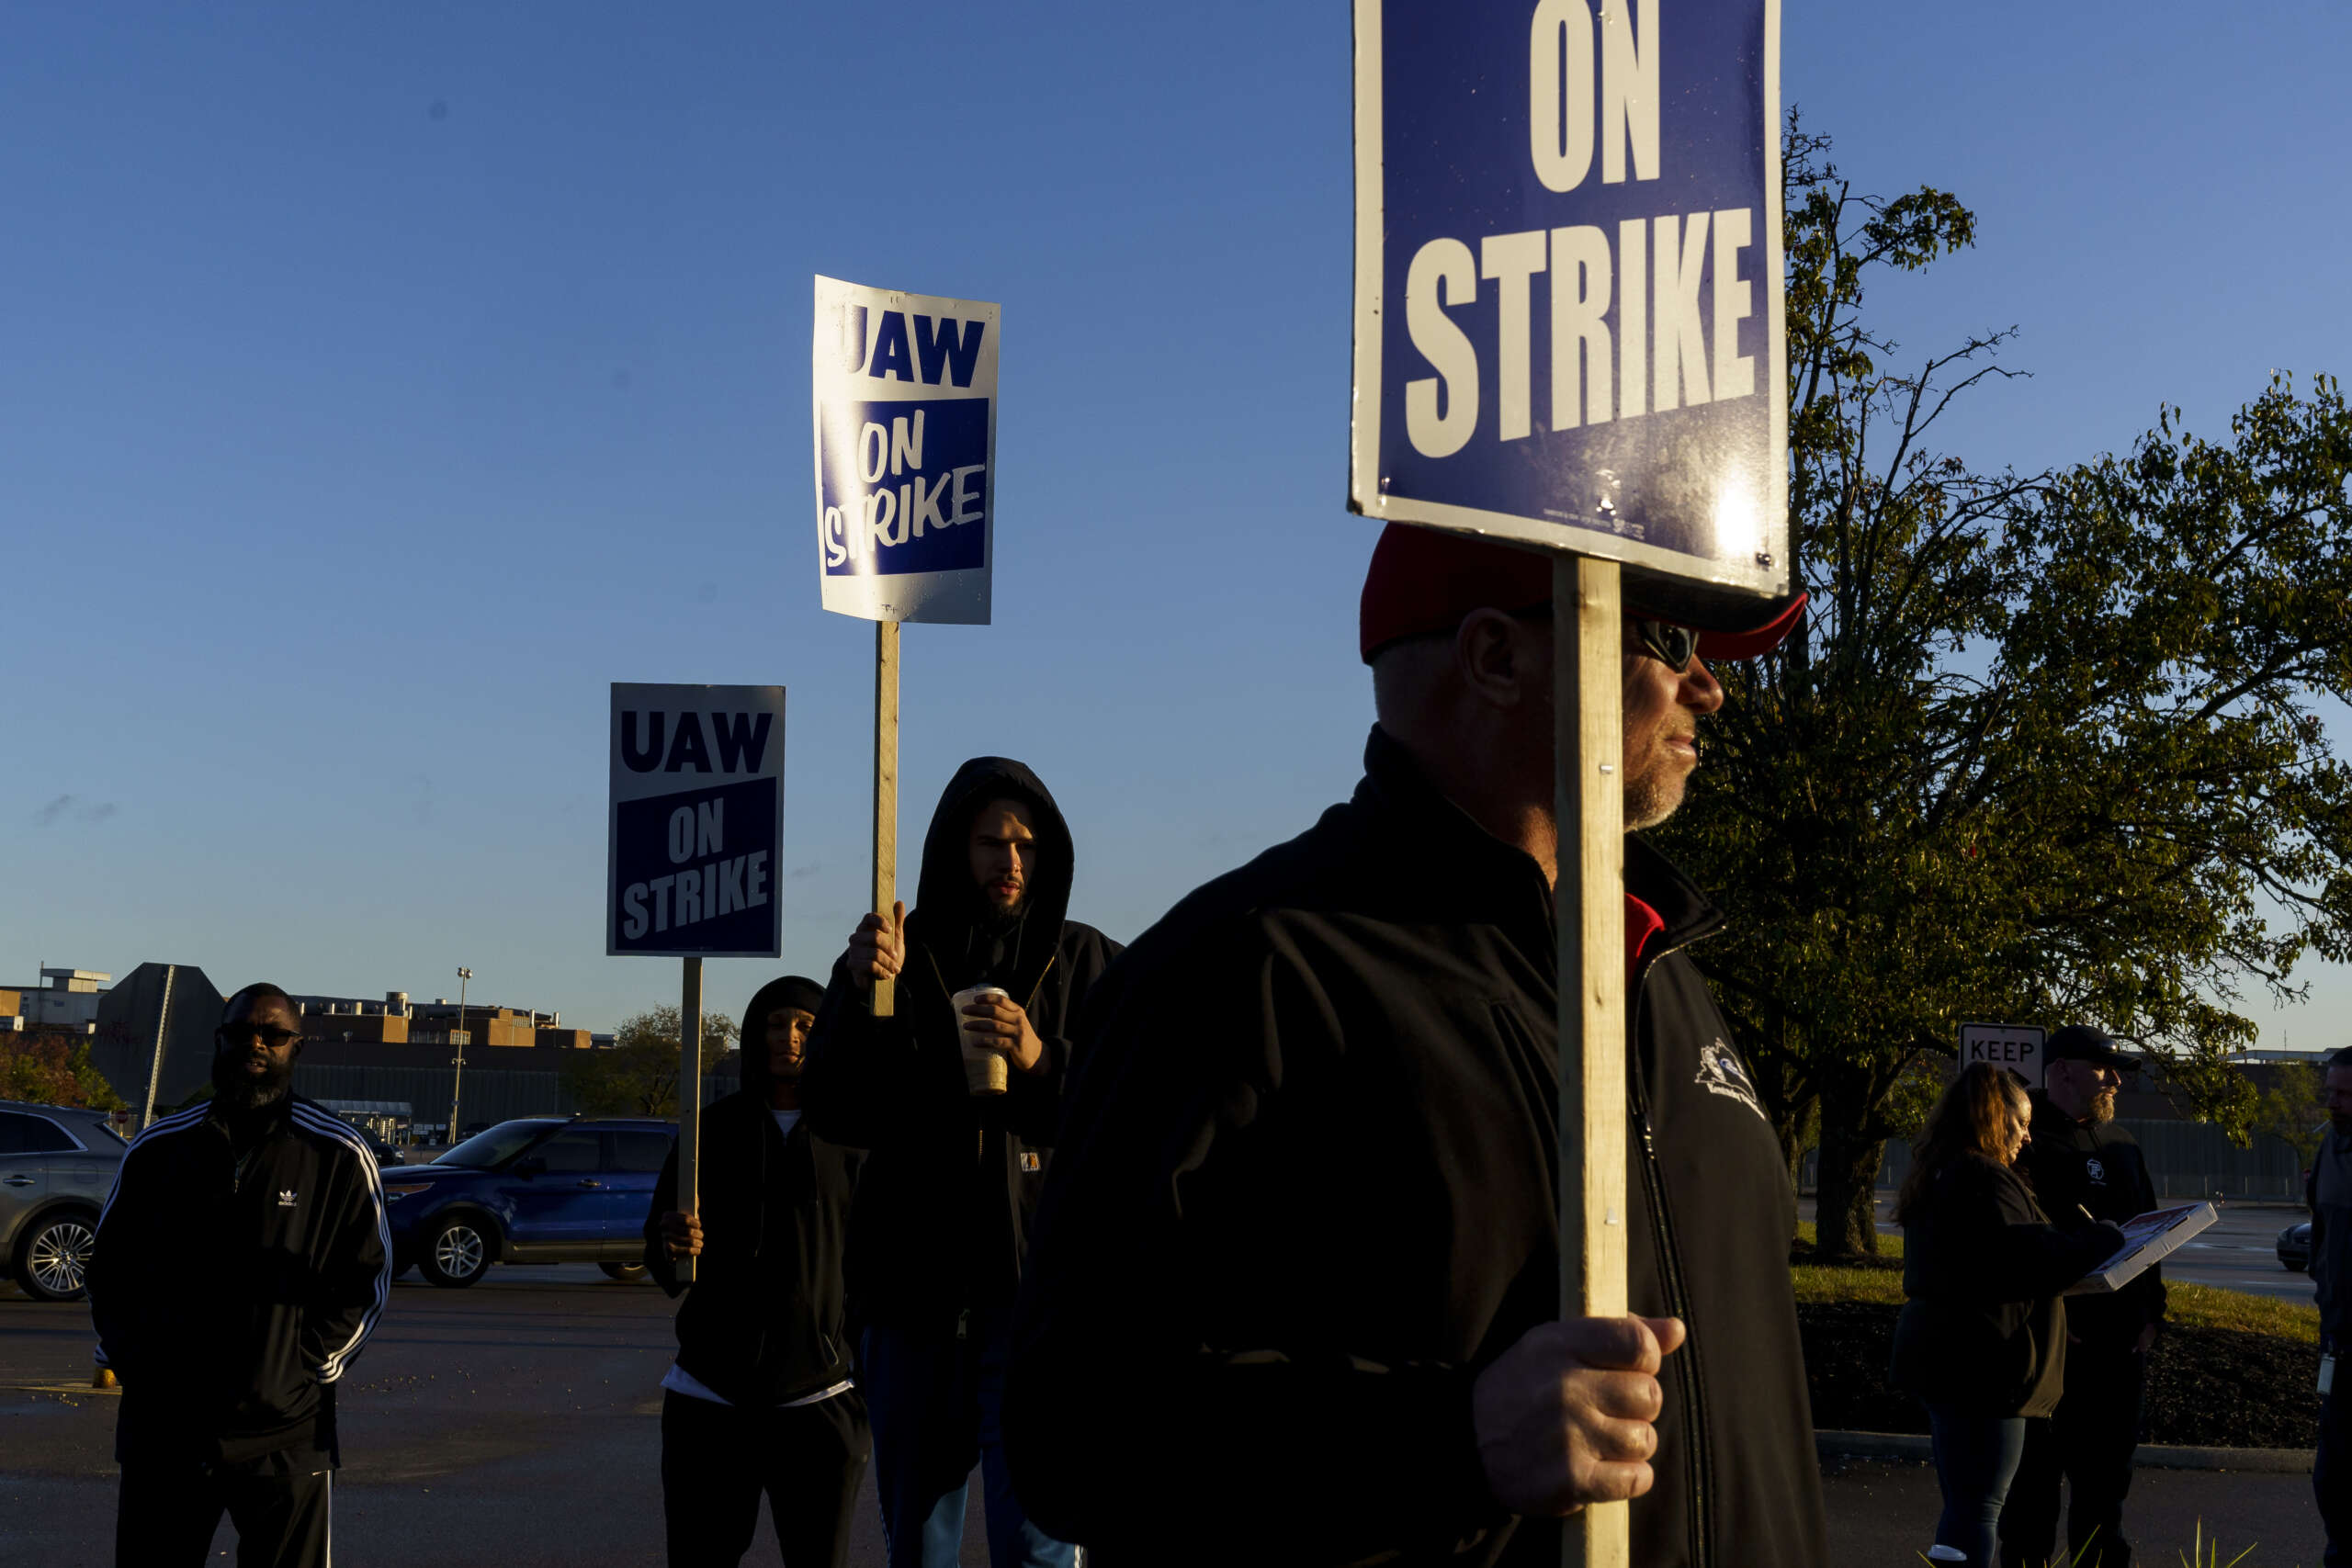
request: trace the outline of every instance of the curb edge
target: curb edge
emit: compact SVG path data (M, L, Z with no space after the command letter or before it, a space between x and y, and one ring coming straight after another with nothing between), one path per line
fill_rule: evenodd
M2310 1449L2236 1448L2141 1444L2136 1450L2134 1461L2139 1468L2275 1473L2301 1473L2311 1471L2315 1451ZM1820 1458L1894 1459L1925 1461L1931 1460L1931 1440L1926 1435L1854 1431L1817 1430L1816 1451Z

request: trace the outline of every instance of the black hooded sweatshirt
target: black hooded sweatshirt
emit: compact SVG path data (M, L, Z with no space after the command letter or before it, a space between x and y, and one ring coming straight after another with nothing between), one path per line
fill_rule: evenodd
M1357 793L1308 832L1191 895L1127 953L1091 1003L1019 1308L1004 1421L1012 1480L1035 1521L1113 1563L1556 1564L1559 1526L1508 1517L1487 1491L1473 1432L1471 1390L1477 1374L1558 1309L1555 931L1552 893L1533 859L1488 834L1431 786L1405 750L1375 728ZM1681 949L1721 923L1701 895L1638 840L1627 840L1627 889L1664 918L1631 980L1629 1289L1634 1313L1683 1317L1690 1339L1665 1363L1654 1490L1632 1504L1633 1558L1646 1568L1818 1568L1826 1560L1824 1514L1786 1253L1795 1202L1779 1145L1704 983Z
M800 1091L808 1123L821 1138L871 1150L853 1210L847 1269L851 1298L860 1320L922 1332L953 1332L969 1308L1010 1305L1018 1284L1029 1224L1060 1116L1062 1086L1079 1006L1120 947L1091 927L1065 919L1074 870L1074 843L1057 806L1030 768L1006 758L967 761L944 790L925 838L916 905L906 919L907 953L891 1019L874 1020L866 996L837 964L815 1027ZM999 985L1024 1010L1046 1051L1041 1072L1012 1071L1007 1094L974 1097L967 1089L952 994L982 983ZM992 799L1023 800L1034 814L1039 854L1020 917L1008 922L989 918L971 874L967 841L974 813Z
M819 1392L850 1377L852 1349L845 1324L843 1261L850 1211L863 1155L813 1136L805 1113L786 1136L773 1115L764 1034L768 1014L781 1006L814 1006L813 987L788 977L762 987L745 1012L741 1089L704 1110L697 1187L705 1245L691 1288L683 1283L660 1234L660 1217L676 1208L677 1151L674 1142L656 1185L644 1227L646 1265L671 1297L685 1293L675 1321L679 1367L734 1405L766 1408Z

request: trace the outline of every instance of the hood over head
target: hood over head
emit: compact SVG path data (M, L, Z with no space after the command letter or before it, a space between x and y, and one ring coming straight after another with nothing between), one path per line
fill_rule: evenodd
M993 969L1016 999L1026 996L1057 948L1074 875L1074 844L1063 816L1041 780L1025 764L1003 757L979 757L961 764L944 792L925 836L916 903L920 919L910 917L910 933L930 949L951 989L976 983L975 975ZM973 815L989 801L1002 798L1017 799L1031 807L1040 852L1021 917L1014 922L1001 921L983 905L970 869L968 837Z
M810 978L787 975L763 985L746 1007L741 1020L740 1040L740 1077L741 1088L764 1100L774 1078L769 1069L764 1035L768 1015L780 1009L797 1009L814 1015L823 1000L824 988Z

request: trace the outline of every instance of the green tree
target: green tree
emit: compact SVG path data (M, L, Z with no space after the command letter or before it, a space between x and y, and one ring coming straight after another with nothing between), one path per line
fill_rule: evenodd
M2342 953L2352 863L2352 786L2329 754L2311 700L2352 687L2352 566L2344 488L2352 424L2332 380L2304 401L2280 382L2238 417L2222 446L2188 436L2170 410L2131 453L2040 476L1982 472L1929 445L1952 399L1995 376L2005 333L1984 333L1905 369L1861 313L1866 285L1889 271L1917 271L1973 242L1974 218L1955 197L1927 188L1890 200L1857 194L1792 117L1786 149L1791 513L1795 577L1814 597L1807 624L1775 657L1718 670L1729 694L1687 807L1657 836L1735 915L1730 931L1693 950L1738 1027L1792 1165L1807 1119L1818 1115L1822 1253L1875 1252L1872 1195L1885 1139L1915 1131L1965 1019L2094 1022L2148 1049L2204 1111L2244 1138L2250 1095L2227 1057L2255 1033L2235 1006L2247 985L2284 997L2302 952Z
M87 1044L69 1036L34 1032L0 1034L0 1099L113 1111L129 1108L92 1062Z
M625 1020L617 1029L613 1048L569 1054L560 1075L579 1111L591 1115L674 1116L678 1110L678 1084L682 1052L679 1008L666 1005ZM725 1014L705 1013L703 1022L701 1066L706 1075L725 1055L736 1035L736 1024Z
M2324 1100L2324 1075L2320 1067L2305 1063L2282 1063L2272 1067L2268 1087L2256 1092L2249 1119L2251 1132L2275 1136L2296 1151L2301 1164L2307 1168L2312 1163L2326 1134L2329 1118Z

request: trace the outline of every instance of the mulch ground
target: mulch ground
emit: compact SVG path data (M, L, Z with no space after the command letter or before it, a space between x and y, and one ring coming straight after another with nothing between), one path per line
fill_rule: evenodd
M2157 1343L2147 1390L2142 1440L2154 1444L2310 1449L2315 1441L2319 1401L2313 1383L2316 1358L2311 1346L2281 1337L2198 1327L2168 1327ZM1928 1428L1924 1406L1913 1396L1886 1386L1897 1305L1847 1302L1798 1306L1816 1428L1925 1434Z

